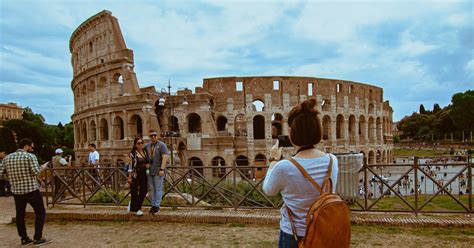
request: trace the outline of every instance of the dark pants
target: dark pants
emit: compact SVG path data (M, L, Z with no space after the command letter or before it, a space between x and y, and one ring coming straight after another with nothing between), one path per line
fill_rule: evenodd
M137 177L132 179L131 188L130 186L131 196L131 201L130 210L131 212L135 212L141 209L142 205L147 193L147 181L146 170L144 169L138 169L137 173Z
M286 233L281 230L280 231L279 243L278 247L281 248L297 248L298 246L297 241L296 241L294 236L290 234ZM298 239L302 239L302 237L298 237Z
M35 230L34 239L38 240L42 238L42 233L46 215L46 209L45 211L42 195L38 189L34 191L23 195L18 195L14 194L15 205L16 209L16 223L18 234L22 239L26 239L28 236L26 229L25 220L25 212L27 204L30 204L33 208L36 216L35 223Z

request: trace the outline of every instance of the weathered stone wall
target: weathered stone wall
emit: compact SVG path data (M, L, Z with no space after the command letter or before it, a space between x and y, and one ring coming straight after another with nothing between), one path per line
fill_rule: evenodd
M75 133L75 150L80 162L87 162L87 143L96 143L101 154L101 162L108 163L122 159L131 147L133 138L138 134L143 134L146 141L149 128L164 133L174 130L175 138L162 138L172 150L177 164L182 165L224 166L266 164L270 148L274 143L277 134L287 134L287 115L293 106L309 98L316 98L324 137L318 148L331 152L363 152L370 162L390 162L392 155L392 109L387 101L383 101L383 88L355 82L322 78L278 76L205 78L202 87L177 91L177 94L157 93L153 87L140 88L133 67L133 51L126 48L117 20L106 10L86 20L73 34L70 43L74 76L71 86L74 93L75 111L73 118ZM251 172L251 177L259 177L264 171ZM159 106L160 96L165 99L164 107ZM293 150L288 148L284 153L291 154ZM214 172L206 170L205 174L209 176Z

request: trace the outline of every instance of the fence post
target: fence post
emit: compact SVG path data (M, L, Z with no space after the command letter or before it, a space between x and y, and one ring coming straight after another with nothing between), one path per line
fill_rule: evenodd
M50 169L51 168L47 168L45 171L46 176L45 177L45 187L46 203L47 207L49 207L49 203L48 190L48 172ZM54 202L52 202L53 204L53 209L54 207ZM55 198L51 199L54 200L54 199Z
M82 168L81 167L82 173L82 187L83 203L83 207L86 208L86 204L85 187L86 180L85 177L85 171L84 164Z
M236 161L233 161L233 193L237 192L236 185ZM234 210L237 210L237 205L238 201L236 201L234 208Z
M418 162L418 158L416 155L414 158L414 178L415 176L414 184L415 202L415 215L418 216L418 205L419 207L418 200L419 200L418 197L418 169L419 167Z
M364 210L367 210L368 204L368 196L367 173L368 168L367 165L367 161L364 157L363 161L364 171Z
M473 212L472 203L472 169L471 156L468 156L468 164L467 162L468 168L468 174L467 176L468 182L469 196L468 194L469 202L469 209L472 213Z

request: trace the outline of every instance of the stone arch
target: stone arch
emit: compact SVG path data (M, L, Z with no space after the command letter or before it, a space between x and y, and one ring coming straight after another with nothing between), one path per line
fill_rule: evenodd
M97 140L96 129L96 124L94 120L91 120L89 127L90 130L89 130L91 141L95 141Z
M81 96L81 102L83 107L87 107L88 103L88 101L87 86L85 82L82 87Z
M195 176L199 177L203 177L204 175L203 163L201 159L198 157L191 157L189 160L189 166L195 167L199 167L198 168L194 168L193 173Z
M120 140L124 139L124 125L122 117L116 116L113 121L113 126L114 134L113 139L116 140Z
M323 130L323 140L327 140L329 139L332 132L331 123L331 118L327 115L326 114L323 118L322 128Z
M188 122L188 133L200 133L202 132L201 125L201 118L198 114L194 113L190 113L187 118Z
M244 114L238 114L235 119L234 125L235 127L235 136L247 136L247 122L246 118Z
M366 132L367 130L367 124L364 116L362 114L359 118L359 141L365 143L365 140L367 136Z
M238 155L235 160L237 168L238 167L240 167L249 166L249 162L247 157L243 155ZM253 174L251 169L249 168L239 168L239 171L244 174L245 177L249 178L253 178Z
M368 136L370 143L375 143L375 124L374 119L373 117L369 117L368 128Z
M227 118L223 116L219 116L217 119L217 131L226 131L227 129L227 122L228 122Z
M129 126L130 132L129 132L131 137L135 137L143 134L143 122L141 117L137 114L133 115L130 118Z
M108 123L106 119L104 118L103 117L100 121L100 127L99 125L100 135L100 140L106 141L104 140L109 140L108 127Z
M336 119L336 138L338 139L342 139L346 138L344 136L344 116L341 114L339 114Z
M252 102L252 110L258 112L264 111L265 109L265 105L263 101L259 99L257 99Z
M368 156L368 164L375 164L375 156L373 151L369 151Z
M119 73L115 73L112 78L113 79L112 82L114 85L114 96L122 96L124 93L124 89L123 76Z
M82 143L86 143L88 142L87 135L87 125L84 121L82 124L81 131L81 139Z
M360 151L360 153L362 153L363 157L363 161L366 165L368 161L368 158L365 152L364 151Z
M255 115L253 119L253 133L254 139L265 139L265 118L261 115Z
M272 116L272 123L271 121L272 127L272 139L275 139L279 136L277 135L282 135L283 127L283 116L279 113L274 113Z
M376 137L377 143L381 143L382 141L382 122L380 117L377 117L376 122Z
M226 164L225 160L221 157L219 156L217 156L213 158L211 162L212 164L213 170L212 168L213 177L215 177L220 178L224 176L226 172L226 167L225 169ZM223 168L220 167L225 167Z
M90 80L92 81L89 81L88 90L88 97L89 103L95 103L96 101L96 84L94 80Z
M374 109L375 111L374 104L370 103L368 106L368 113L370 114L374 114Z
M383 150L382 155L382 161L383 163L387 163L388 159L387 155L387 151L385 150Z
M265 155L261 153L260 153L255 156L255 161L254 165L256 166L260 166L256 169L256 173L255 177L258 179L260 179L264 177L265 176L265 172L266 170L264 169L266 165L266 162L267 160Z
M104 76L99 79L99 82L97 86L98 90L98 100L99 104L101 104L105 103L108 97L108 88L106 76L105 78Z

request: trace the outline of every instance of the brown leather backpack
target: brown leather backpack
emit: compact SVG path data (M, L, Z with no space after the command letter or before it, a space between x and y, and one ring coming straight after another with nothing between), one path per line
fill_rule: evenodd
M330 161L328 169L328 174L324 180L321 188L315 181L303 168L297 161L292 158L289 159L300 171L309 182L320 192L320 196L312 203L307 214L306 221L306 233L303 239L298 240L291 210L286 206L295 238L298 242L298 248L311 247L335 247L339 248L350 247L351 231L350 211L345 201L338 195L333 193L333 184L331 179L332 163L332 158L330 154Z

